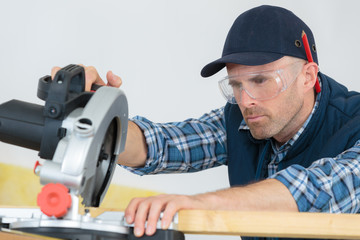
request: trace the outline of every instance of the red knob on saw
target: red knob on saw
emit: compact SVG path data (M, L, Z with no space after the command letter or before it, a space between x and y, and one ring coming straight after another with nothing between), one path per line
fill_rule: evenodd
M37 203L43 213L49 217L54 216L57 218L63 217L71 206L72 201L69 192L68 188L62 184L58 183L56 184L50 183L43 187L37 198Z

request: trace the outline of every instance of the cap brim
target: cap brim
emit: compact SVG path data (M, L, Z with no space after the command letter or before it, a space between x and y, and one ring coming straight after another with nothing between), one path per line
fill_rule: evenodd
M231 63L244 65L251 66L263 65L277 60L283 57L284 55L276 53L252 52L247 52L243 53L236 53L227 55L212 62L206 65L201 71L201 76L203 77L207 77L211 76L215 74L225 67L226 63Z

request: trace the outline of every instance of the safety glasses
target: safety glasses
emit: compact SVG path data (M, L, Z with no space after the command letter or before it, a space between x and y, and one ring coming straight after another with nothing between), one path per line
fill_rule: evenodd
M268 100L274 98L282 92L284 91L292 84L299 74L301 70L300 66L305 63L302 61L297 61L293 63L288 64L283 67L276 70L262 71L251 72L247 72L243 74L232 76L228 76L224 78L219 81L219 87L222 94L228 102L232 104L236 104L241 101L242 95L245 91L248 96L254 99L263 101ZM298 72L295 74L293 73Z

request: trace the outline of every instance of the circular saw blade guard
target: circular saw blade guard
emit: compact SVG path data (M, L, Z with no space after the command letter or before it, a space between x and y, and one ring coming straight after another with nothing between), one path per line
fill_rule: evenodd
M61 183L70 189L70 193L82 196L83 204L87 207L98 207L104 197L112 177L117 161L118 154L124 150L126 138L128 121L128 110L127 101L124 93L120 89L109 87L100 87L94 94L84 108L80 108L76 109L63 121L62 128L66 130L66 136L60 140L57 147L52 161L45 161L41 168L39 175L42 184L53 183Z

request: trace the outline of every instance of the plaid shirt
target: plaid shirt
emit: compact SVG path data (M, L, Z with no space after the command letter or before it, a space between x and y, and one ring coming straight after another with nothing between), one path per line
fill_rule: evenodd
M351 148L346 150L334 158L325 158L315 161L308 169L298 165L293 165L278 172L278 165L288 151L304 130L318 106L320 96L319 94L311 114L303 125L293 138L279 148L271 139L272 151L271 161L268 166L269 178L274 178L282 182L289 190L297 203L299 211L342 213L353 213L360 212L360 140ZM189 119L182 122L167 123L163 124L154 123L142 117L136 117L132 120L143 130L148 147L148 159L144 168L136 168L124 167L139 175L148 174L186 172L193 172L221 165L227 163L226 142L226 134L224 118L224 108L219 108L197 119ZM249 131L244 120L238 129Z

